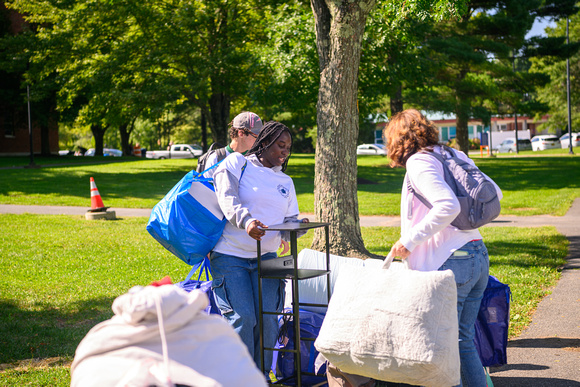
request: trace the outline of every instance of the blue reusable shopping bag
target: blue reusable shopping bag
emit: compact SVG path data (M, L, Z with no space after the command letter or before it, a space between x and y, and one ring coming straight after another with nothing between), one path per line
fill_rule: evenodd
M299 313L300 317L300 334L301 338L317 339L325 314L312 312L301 309ZM295 374L294 365L294 358L295 354L290 352L274 351L274 357L272 367L279 379L289 377ZM314 346L314 340L303 340L300 344L301 366L301 372L315 373L315 361L319 353ZM276 348L295 349L294 321L290 318L282 318L280 321L280 328L279 337ZM326 366L322 366L316 376L312 375L303 375L301 382L303 386L326 386ZM284 385L296 385L295 380L284 381ZM291 312L291 309L286 309L285 312Z
M489 276L488 284L484 293L477 319L475 325L475 336L474 341L481 360L484 367L498 366L507 364L507 349L509 318L509 309L511 293L509 286L502 283L493 276Z
M174 285L188 292L198 289L207 294L210 302L208 306L204 311L208 314L215 314L222 315L215 301L211 287L212 281L210 278L211 271L210 266L210 260L205 256L204 259L193 266L185 280ZM199 268L200 270L197 280L192 280L191 278ZM202 282L201 278L203 273L205 273L206 280Z
M214 247L222 234L227 220L222 215L221 218L216 217L215 212L208 210L207 202L211 201L219 208L213 186L210 179L203 178L201 173L192 170L183 177L153 209L146 228L149 233L168 250L188 264L193 265L203 260ZM200 203L201 197L198 201L189 191L195 183L197 191L205 191L203 201L206 205Z

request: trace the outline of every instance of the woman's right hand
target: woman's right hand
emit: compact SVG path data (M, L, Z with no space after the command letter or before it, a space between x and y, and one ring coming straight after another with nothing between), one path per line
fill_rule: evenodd
M400 257L401 259L405 259L410 255L410 251L398 240L392 248L391 247L390 254L394 257Z
M265 234L265 230L264 232L263 228L268 228L268 227L258 220L253 220L247 228L247 232L250 237L256 240L261 240L261 239Z

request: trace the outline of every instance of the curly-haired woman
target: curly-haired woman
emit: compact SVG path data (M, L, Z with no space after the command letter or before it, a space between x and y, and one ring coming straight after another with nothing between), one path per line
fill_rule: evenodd
M486 247L478 230L460 230L450 224L460 212L460 205L456 196L444 179L443 164L429 153L436 152L441 153L437 127L417 110L409 109L394 115L384 130L384 134L392 167L405 167L406 171L401 198L401 237L391 249L391 254L407 260L411 269L425 271L449 269L453 271L457 285L457 307L459 326L459 346L461 366L461 381L463 386L481 387L486 385L484 370L474 344L474 327L483 294L487 284L489 273L489 259ZM408 183L433 206L431 210L408 190ZM455 151L458 157L474 164L463 152ZM495 185L500 200L502 196L500 189Z

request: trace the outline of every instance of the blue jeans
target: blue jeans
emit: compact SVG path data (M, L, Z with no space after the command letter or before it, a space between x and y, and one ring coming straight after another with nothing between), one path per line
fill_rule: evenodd
M253 259L243 258L212 252L210 257L211 261L211 269L213 278L212 287L216 303L224 317L239 335L247 347L257 366L261 369L260 349L259 338L260 333L259 320L259 298L257 258ZM269 279L263 278L262 286L263 311L272 312L281 312L283 308L285 295L285 289L283 281L279 279ZM272 349L275 345L279 330L277 316L264 314L263 318L264 328L264 346ZM265 375L269 373L273 355L272 351L265 351L264 359L265 369ZM275 258L277 253L262 254L262 261Z
M459 346L461 366L461 386L474 387L486 387L486 377L477 351L474 344L475 324L484 292L487 285L489 274L489 260L487 248L482 240L467 243L451 256L446 261L438 270L445 270L450 269L454 273L457 286L457 305L459 328Z

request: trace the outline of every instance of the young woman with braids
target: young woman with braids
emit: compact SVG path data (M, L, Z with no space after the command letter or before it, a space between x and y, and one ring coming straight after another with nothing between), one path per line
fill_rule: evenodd
M261 367L259 340L259 303L256 240L261 240L262 260L275 258L282 236L279 232L265 232L264 228L270 225L288 222L307 222L307 219L298 220L299 211L293 180L284 173L291 153L292 137L288 128L280 122L270 121L264 125L255 143L245 156L239 153L232 153L221 163L214 175L214 184L220 207L228 220L222 236L210 256L213 279L212 288L218 305L224 317L238 333L248 348L257 365ZM284 282L278 279L262 279L263 311L281 312L284 302ZM274 347L278 331L277 315L264 315L264 345L270 348ZM265 364L268 368L272 361L272 351L265 351Z

